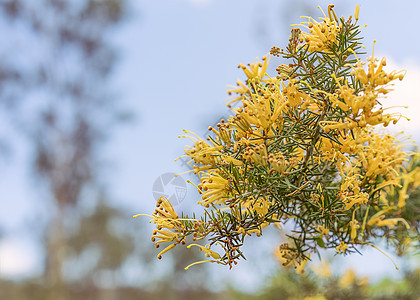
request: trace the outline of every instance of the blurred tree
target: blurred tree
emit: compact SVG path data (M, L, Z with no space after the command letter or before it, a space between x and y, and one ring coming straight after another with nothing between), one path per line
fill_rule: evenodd
M107 86L107 79L115 66L116 52L110 44L108 39L111 29L123 19L125 4L125 0L85 0L81 1L55 0L24 1L20 0L1 0L0 10L4 17L10 39L7 45L2 49L0 79L1 102L7 110L11 119L20 132L24 132L33 150L33 168L34 176L44 191L43 200L51 200L49 204L51 215L45 234L46 243L45 282L51 289L50 299L65 299L63 276L63 264L67 256L66 247L72 238L69 233L75 211L84 193L93 191L105 193L100 183L99 169L103 160L99 147L104 139L109 133L110 126L121 120L122 112L116 107L110 90ZM114 270L121 261L121 253L109 253L106 257L112 257L116 260L101 263ZM104 214L98 221L103 226L107 217L104 206L99 206L98 214ZM104 234L104 238L113 238ZM81 228L87 228L82 223Z
M129 220L129 214L108 205L106 200L101 195L95 209L91 212L83 212L80 220L68 234L66 250L66 259L64 262L64 267L65 281L71 290L79 290L89 291L95 295L95 299L101 297L100 299L118 299L113 293L117 285L118 272L123 266L126 259L134 250L134 244L130 232L126 230ZM106 297L102 297L104 290L109 295Z

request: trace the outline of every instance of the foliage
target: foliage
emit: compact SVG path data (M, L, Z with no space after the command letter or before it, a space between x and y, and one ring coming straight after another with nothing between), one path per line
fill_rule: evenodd
M359 276L353 269L344 270L340 276L325 272L329 267L327 262L317 267L322 269L325 274L321 274L319 269L309 270L305 275L299 275L289 270L279 272L268 279L268 283L260 292L257 297L248 297L254 299L285 299L289 300L298 299L312 300L347 299L406 299L410 299L417 300L420 295L418 288L420 280L420 274L418 269L405 272L403 278L399 279L394 279L385 277L374 283L369 282L368 278Z
M160 197L154 214L149 216L156 225L152 238L156 245L169 244L159 253L158 257L180 244L197 247L210 259L194 263L210 262L231 266L245 256L240 249L248 235L261 235L264 228L272 224L282 230L284 223L293 222L293 229L287 240L278 248L278 255L284 266L293 266L299 274L311 256L321 248L335 248L338 254L347 254L357 251L362 246L374 246L375 238L384 237L401 252L419 235L406 233L411 226L404 217L409 217L406 207L411 200L409 195L417 191L420 183L420 171L417 154L406 150L401 138L378 130L398 122L403 115L386 113L381 103L390 90L393 82L404 78L403 72L385 72L386 59L374 58L374 50L366 63L361 60L363 47L358 17L358 5L354 17L338 18L331 4L319 22L310 17L299 25L294 25L289 42L285 50L273 46L270 52L275 57L282 57L286 63L278 65L276 77L266 74L271 57L267 56L252 64L239 66L246 75L246 82L237 81L237 86L228 91L233 97L229 105L239 102L240 108L232 108L233 115L227 120L222 120L215 128L209 127L211 134L206 141L188 131L185 136L191 139L195 145L184 150L201 182L196 188L202 194L198 203L205 208L202 218L179 216L166 198ZM190 242L189 237L194 241L208 239L206 246Z
M356 300L370 299L375 300L390 300L394 299L417 300L420 296L418 288L420 281L420 269L405 272L403 278L397 279L386 277L374 283L370 282L364 277L359 276L351 269L347 269L339 276L330 274L326 276L310 270L303 275L299 275L289 270L281 270L265 280L266 284L255 293L250 294L234 288L218 292L211 292L203 288L179 290L169 288L168 282L162 283L159 290L150 291L137 287L118 287L114 289L106 288L95 288L91 286L69 285L69 299L184 299L207 299L220 300L237 299L246 300L250 299L277 300L327 300L331 299ZM5 299L45 299L49 292L49 288L38 281L12 282L2 280L0 284L1 296Z

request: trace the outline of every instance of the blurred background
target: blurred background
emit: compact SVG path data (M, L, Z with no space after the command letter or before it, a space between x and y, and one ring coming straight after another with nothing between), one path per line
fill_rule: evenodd
M296 299L323 294L329 299L418 299L420 282L420 257L415 255L401 258L383 248L401 268L397 271L389 259L373 249L363 249L363 255L337 257L327 251L322 262L314 259L303 277L284 270L271 254L282 238L275 232L267 231L262 238L249 240L247 259L231 270L219 265L201 265L184 272L185 265L201 259L199 251L177 248L159 261L155 258L158 251L149 239L153 228L146 218L132 219L133 214L153 212L157 196L167 195L175 200L177 212L195 212L198 195L186 180L197 180L188 172L174 182L172 175L190 170L183 159L173 161L191 141L178 138L184 128L204 137L209 126L228 116L226 86L243 77L236 65L250 62L267 54L272 46L282 46L287 43L291 24L299 23L301 15L322 16L317 4L326 11L328 4L334 3L337 14L347 16L354 13L355 4L360 4L360 23L369 25L362 30L368 54L376 38L375 55L387 57L388 70L407 69L406 78L384 102L384 106L408 105L409 109L399 109L412 120L394 126L393 132L403 131L415 141L420 142L420 94L417 89L420 78L420 42L416 28L420 1L368 1L258 0L0 0L0 31L3 42L0 47L0 299ZM281 61L272 59L271 73Z

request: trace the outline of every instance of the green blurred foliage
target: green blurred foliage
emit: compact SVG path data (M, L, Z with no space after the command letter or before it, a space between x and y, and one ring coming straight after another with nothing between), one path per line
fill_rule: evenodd
M69 299L164 299L168 300L189 299L205 299L222 300L235 299L246 300L250 299L263 300L318 300L322 299L331 300L391 300L395 299L408 300L418 300L420 296L420 269L405 272L402 279L393 279L386 277L376 283L369 283L363 278L355 276L353 281L349 281L344 286L342 282L343 276L333 276L326 278L320 277L308 270L304 275L299 275L294 272L281 269L277 273L266 279L266 283L260 290L253 294L245 293L232 287L229 289L218 292L210 292L211 289L200 286L178 289L174 288L170 278L160 283L159 288L152 290L142 287L124 287L120 286L113 289L102 289L90 285L82 287L74 284L67 284ZM49 292L48 288L37 280L33 280L18 283L9 281L0 281L1 299L28 299L39 300L44 299Z

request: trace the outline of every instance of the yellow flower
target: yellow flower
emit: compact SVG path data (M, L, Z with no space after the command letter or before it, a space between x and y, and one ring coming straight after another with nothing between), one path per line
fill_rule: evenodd
M307 258L302 260L296 267L295 265L295 273L298 274L302 274L304 273L304 269L306 265L309 260L310 255L309 254Z
M253 94L248 98L243 101L243 107L237 111L248 123L256 126L257 128L262 129L268 132L274 124L278 123L278 118L285 109L287 101L280 89L279 85L277 85L273 88L269 88L254 84L252 84L254 90L258 90L262 93Z
M201 182L198 186L202 193L202 200L198 202L200 204L208 208L212 203L222 204L226 203L224 201L227 199L229 191L229 181L221 176L217 171L211 171L208 173L203 174L200 178Z
M402 145L398 143L398 140L394 137L388 134L382 135L371 133L370 138L367 145L364 146L358 154L360 157L360 161L364 170L367 170L365 177L375 177L381 173L387 179L392 179L398 176L398 171L402 169L403 162L407 160L407 153L401 151Z
M409 190L412 190L416 189L420 183L420 176L419 178L420 172L420 167L415 167L414 170L408 173L401 176L402 178L403 185L401 189L398 193L399 194L398 201L398 208L402 208L406 206L406 201L409 197ZM409 188L410 184L411 185L410 189Z
M368 202L369 196L366 192L361 192L360 186L360 182L361 183L359 178L362 178L362 176L358 174L354 175L345 177L344 182L340 188L341 193L339 194L341 198L345 205L345 210L348 210L356 204L365 204Z
M178 244L173 243L175 244L172 244L168 246L160 252L157 256L158 259L161 259L163 254L173 249Z
M340 287L344 289L348 288L354 285L355 284L357 284L361 286L365 286L367 285L369 280L368 277L364 276L365 277L359 278L357 277L355 271L352 269L348 269L341 277L338 282Z
M160 243L165 242L171 242L175 240L179 237L180 234L169 230L163 230L155 229L151 238L153 242L157 245ZM154 242L156 238L160 238L161 240Z
M178 243L184 243L184 238L180 237L184 229L183 225L178 219L178 214L176 213L168 199L163 196L158 199L157 203L157 207L152 215L139 214L134 216L135 217L143 215L148 216L151 218L150 222L156 223L156 228L153 232L151 239L155 244L158 249L161 243L166 243L175 242L168 246L157 255L158 258L161 259L162 255L175 247Z
M231 104L236 103L234 102L240 101L245 99L246 95L250 94L249 88L243 82L238 79L236 83L237 83L237 87L233 86L231 86L232 88L227 91L228 95L236 94L239 96L234 96L232 100L227 103L227 107L231 107Z
M358 21L359 17L359 12L360 8L359 5L356 5L355 12L355 20Z
M288 105L294 108L302 104L303 100L305 99L309 99L309 96L303 92L299 91L295 84L297 80L294 79L290 80L287 86L285 86L282 82L283 86L283 92L286 97L288 101Z
M182 224L178 220L178 214L176 213L168 199L163 196L158 199L157 203L157 207L152 215L140 214L132 216L135 218L139 216L147 216L151 218L150 222L157 224L156 226L158 230L164 228L171 229L178 228L182 228Z
M329 278L331 275L331 269L329 263L326 261L325 261L318 265L314 265L312 268L314 272L317 276L322 277Z
M191 139L194 143L194 147L186 146L189 147L185 149L186 156L191 158L194 163L213 167L217 164L219 156L221 155L220 150L223 149L223 146L212 146L203 140L198 136L190 131L184 130L185 133L189 133L194 136L182 135L178 137L186 137Z
M354 270L352 269L348 269L342 276L339 281L339 284L341 288L346 288L353 285L355 283L356 279L356 275Z
M348 248L348 245L342 241L339 246L336 247L336 249L339 254L344 253L345 253Z
M241 63L238 67L242 69L247 77L248 77L248 79L252 81L255 80L259 81L260 80L265 76L269 61L270 60L268 56L267 55L262 58L262 63L258 61L252 64L248 64L248 67Z
M177 219L178 217L178 215L173 208L172 204L170 202L166 197L162 196L158 199L156 206L157 208L155 211L156 214L160 214L163 216L169 217L173 219Z
M370 196L366 193L360 193L360 194L352 196L345 196L343 197L343 201L345 205L345 210L348 210L356 204L367 204L369 197Z
M289 164L288 161L285 160L284 156L280 153L274 154L272 153L268 155L268 160L271 167L278 172L281 173L285 172Z
M325 227L325 225L317 225L317 230L318 230L321 237L327 236L329 233L330 232L328 228Z
M249 120L249 116L245 115L248 114L242 110L244 109L241 108L237 110L236 109L236 113L229 121L239 132L243 133L247 133L249 132L251 128L251 124Z
M289 78L294 69L288 65L282 64L276 68L277 73L279 74L279 78L284 80Z
M398 203L398 207L401 208L405 207L406 203L406 201L409 197L407 194L407 192L408 186L410 182L409 180L405 180L402 188L399 192Z
M337 35L341 29L341 24L331 16L332 12L335 16L335 13L332 8L334 6L328 6L330 17L326 17L324 12L321 10L324 15L324 18L320 18L322 22L316 22L313 18L309 17L304 17L309 19L307 22L302 22L301 25L309 30L309 32L302 32L303 40L308 46L308 51L312 52L315 51L322 52L320 51L329 52L333 45L337 43Z
M326 300L326 298L322 295L317 295L315 296L308 296L303 299L305 300Z
M371 218L367 223L370 226L387 226L391 229L393 229L396 225L399 222L403 222L407 229L411 228L410 227L406 220L402 218L391 218L385 219L385 215L381 214L383 215L376 215Z
M290 248L288 243L283 243L275 250L274 255L284 267L288 268L292 266L295 268L295 272L298 274L302 274L307 263L310 257L310 255L309 255L305 258L300 257L298 252L294 249Z
M353 220L349 222L349 223L351 230L351 234L350 236L353 241L356 238L357 234L357 229L361 228L360 227L360 225L358 225L358 221L354 219Z
M200 245L196 244L191 244L187 246L187 248L191 248L189 247L194 246L199 247L200 251L204 251L206 257L210 257L210 256L215 259L220 259L221 257L217 252L213 251L210 249L210 245L208 244L205 246Z
M251 211L251 213L255 212L260 216L265 216L268 212L269 207L271 203L264 197L260 197L256 200L252 195L251 197L241 203L243 210L247 210Z
M368 62L367 74L363 67L364 63L358 61L355 67L351 66L353 70L350 75L354 75L369 91L379 86L385 85L396 79L402 80L404 77L403 71L393 71L388 75L383 69L384 66L386 66L386 59L383 57L378 66L377 61L378 63L379 59L374 57L374 46L372 52L372 57L368 58L369 64ZM388 90L383 90L382 93L387 93Z
M267 159L269 159L267 151L265 144L261 144L259 145L254 147L250 147L250 146L245 149L242 155L243 158L249 162L253 162L257 165L261 165L266 166L269 160Z

